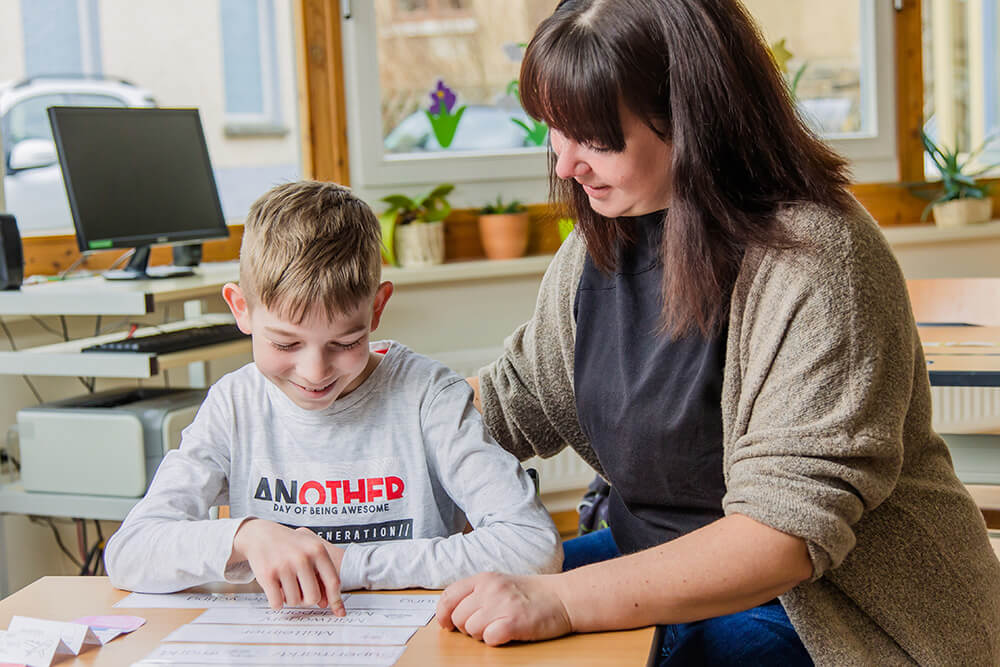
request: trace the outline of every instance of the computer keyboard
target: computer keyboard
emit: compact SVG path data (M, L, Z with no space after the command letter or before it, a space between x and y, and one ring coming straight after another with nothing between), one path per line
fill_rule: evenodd
M200 326L143 336L120 339L83 348L81 352L129 352L162 354L246 338L235 324L219 324L215 325Z

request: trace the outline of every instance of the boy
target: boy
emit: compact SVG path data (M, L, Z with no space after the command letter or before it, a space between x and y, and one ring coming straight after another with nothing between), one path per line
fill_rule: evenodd
M254 362L220 379L211 389L195 419L183 434L181 447L166 454L145 497L133 509L107 544L106 565L113 584L122 589L164 593L214 581L246 582L255 576L273 608L318 604L343 614L340 589L421 587L440 588L463 577L486 570L521 574L560 571L562 554L557 533L520 464L487 435L467 382L443 366L392 341L369 343L394 287L381 279L380 227L369 207L341 186L318 182L298 182L275 187L253 204L245 224L240 257L240 283L224 285L223 295L242 331L251 334ZM231 519L208 520L209 507L229 503ZM475 530L462 535L467 518Z

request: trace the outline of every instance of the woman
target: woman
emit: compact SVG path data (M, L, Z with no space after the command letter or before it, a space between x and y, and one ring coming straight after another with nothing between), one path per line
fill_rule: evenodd
M875 223L847 192L847 165L804 127L753 22L736 0L565 0L537 30L522 65L521 90L526 111L550 124L553 190L577 218L577 231L564 243L543 280L535 314L507 342L504 356L479 374L477 385L485 420L501 444L521 457L553 455L568 443L612 485L609 530L587 545L565 544L569 566L621 555L556 575L519 578L486 574L453 584L441 595L438 621L492 644L654 624L661 625L663 664L999 664L1000 660L1000 567L989 546L982 516L955 476L944 442L930 429L930 383L900 270Z

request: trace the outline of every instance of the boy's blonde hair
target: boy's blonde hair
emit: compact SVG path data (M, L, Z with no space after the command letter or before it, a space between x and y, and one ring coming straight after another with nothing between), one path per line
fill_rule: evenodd
M240 285L249 306L260 303L283 319L299 324L316 305L323 307L329 319L349 314L377 291L381 274L381 236L379 223L367 204L353 195L350 190L337 184L315 181L299 181L274 187L253 203L245 222L240 254Z

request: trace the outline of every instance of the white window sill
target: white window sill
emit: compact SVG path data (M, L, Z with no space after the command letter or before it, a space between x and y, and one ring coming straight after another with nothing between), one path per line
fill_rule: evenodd
M549 255L536 255L521 258L502 260L460 260L432 266L415 268L384 267L382 279L392 281L395 285L441 283L502 278L544 274L553 256Z
M950 227L942 227L934 225L906 225L882 227L882 231L892 247L928 245L956 242L967 242L971 240L982 239L1000 238L1000 219L984 223Z

